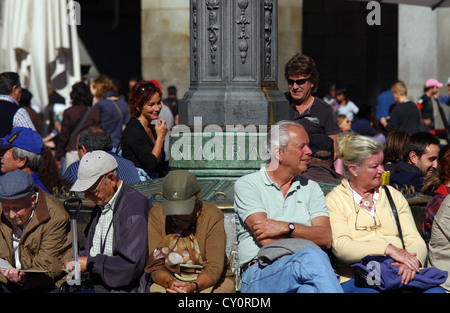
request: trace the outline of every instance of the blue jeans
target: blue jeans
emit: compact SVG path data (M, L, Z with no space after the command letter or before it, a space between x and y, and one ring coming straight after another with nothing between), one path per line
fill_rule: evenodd
M292 255L280 259L267 266L262 267L258 264L251 266L242 274L241 289L241 293L342 293L343 291L336 276L326 253L319 249L314 247L310 247L302 250Z
M341 284L342 287L345 293L382 293L382 291L370 288L362 288L355 286L355 279L351 279ZM415 288L413 289L415 290L408 290L408 292L417 293L446 293L444 289L442 287L438 286L439 287L434 287L429 289L423 290ZM397 292L397 291L392 291L393 293ZM401 292L401 290L398 291L399 292Z

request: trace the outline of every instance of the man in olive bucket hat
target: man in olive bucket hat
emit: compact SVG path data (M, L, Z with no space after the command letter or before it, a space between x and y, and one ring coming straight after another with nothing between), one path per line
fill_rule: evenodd
M195 175L186 170L176 170L170 172L163 180L163 204L155 204L149 215L149 248L151 252L145 271L151 275L154 283L151 288L151 292L188 293L198 292L207 293L226 293L235 292L234 275L231 270L229 262L226 256L226 234L224 224L224 216L221 210L214 205L205 203L200 200L201 189Z

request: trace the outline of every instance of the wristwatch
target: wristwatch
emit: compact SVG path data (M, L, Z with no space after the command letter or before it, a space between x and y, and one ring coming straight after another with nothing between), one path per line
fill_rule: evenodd
M288 228L289 226L289 230L287 234L288 236L292 236L291 235L295 228L295 225L293 223L289 223Z

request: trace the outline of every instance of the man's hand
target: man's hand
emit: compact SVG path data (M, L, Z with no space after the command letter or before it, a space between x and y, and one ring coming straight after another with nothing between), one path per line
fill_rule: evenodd
M2 270L0 268L0 272L8 281L16 283L24 283L26 279L26 274L18 269L14 268L8 268L10 269Z
M253 233L262 245L265 240L272 239L280 239L287 234L289 230L287 226L289 224L286 222L278 221L271 219L261 219L263 220L258 220L254 222L252 229ZM275 240L270 240L273 241Z
M89 257L80 257L79 256L78 261L80 272L85 272L87 268L87 258ZM70 272L74 270L74 261L72 258L70 261L66 261L64 264L64 268L68 270Z
M247 225L261 245L265 245L271 242L283 239L288 238L289 226L288 228L289 223L284 221L277 221L272 219L268 219L266 214L261 212L250 215L245 221L246 225ZM313 242L323 249L327 249L331 247L331 228L328 216L319 216L311 220L311 226L296 225L295 229L291 236L295 238L302 238Z

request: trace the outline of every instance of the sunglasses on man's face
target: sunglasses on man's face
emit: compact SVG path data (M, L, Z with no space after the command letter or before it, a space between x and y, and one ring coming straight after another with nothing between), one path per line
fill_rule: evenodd
M304 79L293 80L291 79L287 79L287 81L289 85L293 85L294 83L298 85L298 86L302 85L308 81L308 78L304 78Z

